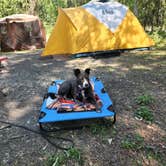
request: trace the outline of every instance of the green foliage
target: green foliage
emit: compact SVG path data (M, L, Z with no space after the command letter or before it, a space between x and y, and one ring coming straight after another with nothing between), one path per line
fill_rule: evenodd
M136 151L145 152L145 155L148 160L153 159L157 160L160 164L164 166L166 164L165 161L165 153L162 153L164 152L158 150L155 146L152 146L145 144L144 138L138 134L134 135L128 135L128 136L124 138L125 139L121 141L121 147L125 149ZM137 160L135 164L138 165L140 163L141 166L141 161L139 161Z
M107 127L99 124L100 125L96 124L94 124L90 126L90 130L92 134L101 136L105 136L107 133Z
M136 99L137 104L141 105L142 106L138 108L135 112L135 116L139 118L141 118L148 122L153 122L154 118L154 117L151 111L147 106L147 105L151 104L155 101L153 97L151 95L145 94L144 95L138 96Z
M165 48L166 50L166 32L159 29L160 28L155 28L154 32L153 33L149 33L149 34L153 39L157 48Z
M149 122L153 122L154 118L153 114L152 113L149 108L145 106L141 106L141 107L137 109L135 113L136 117L141 118L142 118L146 121Z
M44 28L45 26L46 34L46 38L48 39L52 32L54 25L50 24L47 22L43 22Z
M37 14L43 21L48 23L50 24L54 24L58 11L57 12L58 7L63 7L61 8L70 7L74 7L79 6L86 3L90 1L91 0L78 0L80 1L74 0L1 0L0 3L0 17L8 16L9 15L19 13ZM143 25L143 26L148 28L151 27L151 31L153 31L154 26L159 27L161 31L166 25L165 13L166 9L166 2L163 0L157 0L159 1L153 0L146 0L142 1L132 0L120 0L118 1L128 6L137 16Z
M64 151L61 153L55 154L48 157L45 163L45 166L61 166L66 164L66 163L71 161L72 162L77 163L77 165L80 164L78 165L83 165L83 159L82 159L80 150L79 150L75 148L72 148L66 151Z
M64 8L68 7L68 3L67 2L69 1L65 0L38 0L36 4L35 10L38 14L41 19L48 24L54 25L58 12L58 7Z
M150 27L150 31L154 32L154 27L160 27L160 29L164 29L165 26L166 28L165 10L166 12L166 1L164 0L146 0L142 1L134 0L119 0L119 2L121 2L126 5L130 7L130 8L135 14L138 18L141 23L144 27L145 29L149 29Z
M154 99L151 95L145 94L144 95L138 96L136 100L137 103L141 105L148 105L152 103L153 101L154 103Z
M142 137L138 134L137 134L133 137L129 136L127 137L123 140L122 140L121 144L123 148L128 149L138 150L143 148L144 146L144 138Z
M25 13L28 10L29 6L29 0L1 0L0 3L0 17L3 17L13 14Z
M50 24L54 24L55 22L55 21L57 14L57 7L53 2L52 0L38 0L36 4L35 10L39 17L44 21L49 23Z
M38 15L42 20L43 21L48 23L46 24L51 24L52 26L55 22L58 12L58 7L64 8L68 7L72 7L81 5L84 3L88 2L88 0L82 0L78 2L75 0L0 0L0 18L3 17L13 14L19 14L23 13L32 14ZM31 5L33 5L32 2L34 2L34 6ZM34 11L31 11L32 10Z
M115 127L114 125L113 127L112 120L110 118L108 119L103 119L105 120L101 122L103 123L96 124L98 123L94 124L93 123L90 127L90 132L94 135L99 137L103 142L103 143L108 142L108 138L112 138L115 137L116 133L117 135L117 131Z
M144 148L146 152L146 156L148 160L149 159L150 161L150 159L154 159L158 161L162 166L165 166L166 165L165 158L165 153L159 151L152 146L145 146L145 148Z

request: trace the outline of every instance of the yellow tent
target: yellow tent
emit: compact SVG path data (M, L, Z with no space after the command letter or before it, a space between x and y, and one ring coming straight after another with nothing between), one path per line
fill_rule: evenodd
M58 13L59 13L52 33L49 38L45 48L42 55L43 56L61 54L73 54L89 52L128 49L150 47L154 45L154 43L152 39L148 37L143 28L134 14L126 6L114 1L102 3L103 2L96 2L90 1L90 2L80 7L63 9L59 8Z

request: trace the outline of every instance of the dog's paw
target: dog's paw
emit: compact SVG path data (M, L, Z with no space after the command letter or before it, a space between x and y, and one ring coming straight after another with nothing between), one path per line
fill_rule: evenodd
M97 104L100 109L103 105L102 101L100 100L96 102L98 103Z

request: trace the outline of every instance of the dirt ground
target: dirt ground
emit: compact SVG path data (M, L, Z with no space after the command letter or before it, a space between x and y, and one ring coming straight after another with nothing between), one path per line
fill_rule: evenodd
M140 165L155 166L166 165L166 50L152 50L154 51L126 52L119 56L111 56L107 57L106 55L102 58L94 58L88 57L75 59L62 57L46 58L40 58L41 51L37 51L28 53L19 53L1 54L0 56L8 56L8 73L0 74L0 119L29 127L39 131L38 120L39 112L42 102L43 97L46 92L47 88L53 80L60 79L66 79L71 77L73 68L79 68L84 69L88 67L92 69L91 75L98 77L103 81L105 87L113 102L117 115L117 120L114 126L104 128L104 124L97 125L104 133L98 131L95 135L91 127L78 130L62 131L56 135L72 139L75 143L75 147L81 150L84 162L83 166L131 166ZM0 123L0 165L5 166L44 166L48 156L62 151L55 148L39 135L27 131L20 128L12 127L5 128L5 124ZM144 94L153 95L154 101L150 106L155 120L151 123L136 118L134 112L139 107L136 102L136 98ZM132 142L125 142L129 147L124 147L124 141L129 137L131 141L138 133L143 139L142 146L140 149L136 144L133 149L131 146ZM74 162L67 165L76 166L79 164Z

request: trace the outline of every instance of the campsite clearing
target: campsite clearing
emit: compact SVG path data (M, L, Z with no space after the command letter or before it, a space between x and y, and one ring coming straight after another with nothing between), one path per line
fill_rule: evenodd
M65 157L60 150L56 149L40 136L29 132L19 128L12 127L4 128L5 124L0 124L0 159L0 165L11 166L22 166L26 165L31 166L51 165L54 162L60 163L59 159L71 166L79 165L92 166L103 166L146 165L157 166L166 164L166 122L165 118L166 110L166 54L166 50L155 50L151 51L133 52L123 54L120 56L96 58L96 59L89 57L77 59L72 59L63 57L43 58L40 57L41 51L28 52L22 53L17 52L8 54L1 54L8 57L8 66L9 72L0 75L0 120L9 120L15 123L27 126L33 129L38 129L38 116L43 97L47 88L53 80L62 79L66 79L72 76L72 70L77 67L84 69L88 67L92 68L92 75L100 78L103 82L114 104L115 109L117 113L117 120L114 126L104 125L99 122L94 123L91 127L78 130L59 132L54 135L73 139L75 143L75 148L65 153L72 158ZM139 109L139 114L135 112ZM149 117L151 121L147 121Z

